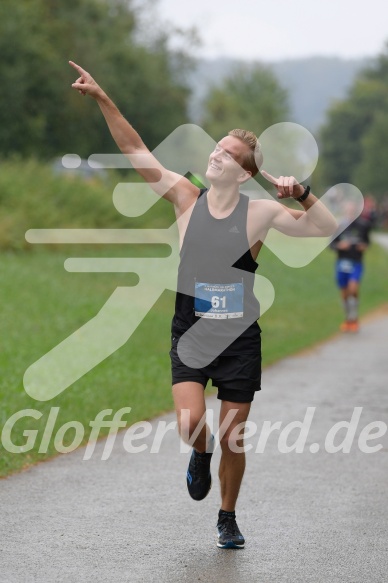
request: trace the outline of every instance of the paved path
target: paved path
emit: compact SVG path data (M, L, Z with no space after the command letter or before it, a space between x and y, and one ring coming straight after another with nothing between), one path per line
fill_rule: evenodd
M373 241L374 241L380 245L385 249L388 250L388 234L386 233L373 233L372 236Z
M362 453L357 441L361 431L369 423L377 421L388 423L388 311L363 323L360 334L338 336L313 350L282 361L264 371L263 390L256 398L250 418L257 426L257 432L247 441L254 446L247 456L247 468L238 509L238 522L248 542L243 551L221 551L215 546L215 524L219 503L218 485L216 481L208 498L199 504L191 500L186 491L184 476L189 454L180 452L180 442L174 430L166 434L158 454L149 453L159 421L175 422L173 414L153 420L151 436L132 443L149 447L142 453L127 453L123 447L123 433L118 435L112 455L105 462L100 459L106 442L99 442L90 460L83 461L84 449L65 455L0 482L1 527L0 534L0 583L100 583L111 581L118 583L174 583L202 581L208 583L334 583L382 583L387 581L388 551L388 438L386 434L366 443L370 446L381 444L377 453ZM279 435L288 423L303 420L309 406L313 416L303 453L279 452ZM324 447L325 438L336 423L350 420L354 412L361 413L349 453L328 453ZM270 434L262 453L255 453L265 420L282 424ZM295 428L286 441L290 447L300 433ZM208 408L218 411L218 401L212 397L208 399ZM346 435L343 428L332 443L339 445ZM319 452L311 453L310 444L319 444ZM219 455L217 449L213 467L215 474Z

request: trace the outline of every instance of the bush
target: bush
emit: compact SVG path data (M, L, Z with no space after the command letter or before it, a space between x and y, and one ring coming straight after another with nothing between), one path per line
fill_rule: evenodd
M137 174L131 170L122 175L115 171L109 171L107 179L97 178L86 180L78 177L55 173L53 167L31 159L27 160L14 159L0 162L0 249L17 250L33 248L25 239L25 231L34 228L122 228L161 227L168 226L174 220L171 205L162 199L147 214L135 219L123 216L115 208L112 201L112 193L118 182L132 182L141 180Z

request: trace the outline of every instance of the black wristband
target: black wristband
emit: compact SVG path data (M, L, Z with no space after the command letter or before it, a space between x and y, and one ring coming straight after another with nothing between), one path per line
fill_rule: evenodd
M309 195L311 188L310 190L310 186L306 186L308 187L305 187L304 193L298 198L295 199L296 201L301 202L305 201Z

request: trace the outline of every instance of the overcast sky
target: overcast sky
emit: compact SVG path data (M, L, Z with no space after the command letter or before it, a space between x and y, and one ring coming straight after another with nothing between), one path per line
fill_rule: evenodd
M158 0L156 10L162 19L186 28L195 25L200 32L202 47L198 52L198 56L209 57L223 56L268 61L290 58L320 55L353 58L367 56L374 56L381 52L388 37L388 0L196 0L192 1L176 0Z

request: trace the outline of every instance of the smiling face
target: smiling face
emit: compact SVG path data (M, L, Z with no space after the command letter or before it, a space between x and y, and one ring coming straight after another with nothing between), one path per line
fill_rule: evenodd
M212 184L218 182L233 184L245 182L250 177L251 173L246 171L242 167L244 154L249 153L249 147L236 137L230 136L226 136L217 144L209 157L209 164L206 172L206 176Z

